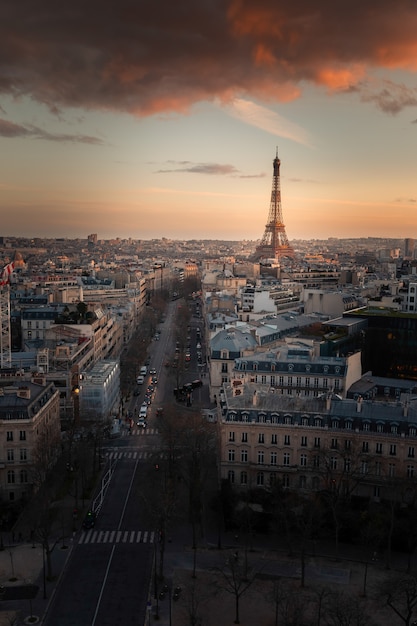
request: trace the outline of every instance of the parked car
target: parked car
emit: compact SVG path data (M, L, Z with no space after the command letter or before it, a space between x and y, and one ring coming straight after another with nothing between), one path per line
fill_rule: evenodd
M155 368L151 368L149 371L150 376L151 375L155 375L157 374L157 370Z
M142 385L144 383L144 379L145 380L143 375L140 375L138 376L136 381L138 385Z
M146 418L140 417L139 418L137 422L137 426L142 428L146 428L147 427L147 423L145 419Z

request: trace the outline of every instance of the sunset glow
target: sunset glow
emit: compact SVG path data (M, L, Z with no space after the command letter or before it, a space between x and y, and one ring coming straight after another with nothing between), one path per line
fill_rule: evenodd
M258 5L250 0L224 0L147 3L75 1L63 9L58 2L43 1L34 20L28 3L5 0L0 11L0 201L3 235L84 237L94 231L101 237L255 239L261 238L269 210L273 159L279 149L283 213L288 239L374 236L417 237L415 154L417 128L416 38L417 6L410 2L381 0L374 11L369 3L300 0L294 7L266 0Z

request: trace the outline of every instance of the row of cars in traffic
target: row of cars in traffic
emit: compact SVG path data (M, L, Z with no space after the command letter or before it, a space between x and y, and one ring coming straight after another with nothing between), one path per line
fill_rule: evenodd
M148 372L148 366L144 364L141 368L136 382L138 386L135 391L135 395L139 395L140 391L139 387L148 382L148 384L145 391L144 398L139 410L139 414L137 424L140 427L146 428L147 424L148 407L151 405L158 381L156 368L150 368Z

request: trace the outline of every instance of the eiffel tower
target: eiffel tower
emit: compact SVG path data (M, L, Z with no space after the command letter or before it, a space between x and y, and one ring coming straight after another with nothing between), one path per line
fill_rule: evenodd
M282 216L280 181L280 161L277 150L276 156L273 162L273 177L270 207L268 219L262 239L255 252L255 259L260 261L269 258L279 259L283 257L294 257L294 250L290 245L286 234Z

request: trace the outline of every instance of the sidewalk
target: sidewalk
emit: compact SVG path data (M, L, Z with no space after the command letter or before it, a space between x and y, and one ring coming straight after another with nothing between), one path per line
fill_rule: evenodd
M19 587L31 585L36 585L38 589L36 596L33 600L26 599L12 600L5 599L0 602L0 626L6 626L26 624L41 624L49 603L53 596L61 574L71 553L73 545L72 538L57 543L51 555L53 580L48 580L46 573L46 565L42 545L35 542L12 542L12 533L8 536L3 536L3 543L4 549L0 551L0 585L7 587L6 594L19 594ZM13 615L16 621L12 621Z

